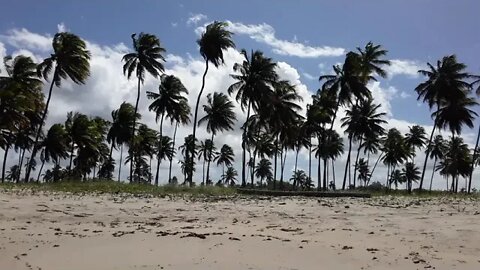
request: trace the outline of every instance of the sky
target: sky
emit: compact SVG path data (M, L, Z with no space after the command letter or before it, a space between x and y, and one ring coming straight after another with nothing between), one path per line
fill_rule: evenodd
M215 20L227 21L237 47L225 52L225 64L217 69L210 69L207 79L205 95L214 91L224 92L233 81L229 75L233 73L233 64L243 60L238 50L260 50L277 62L280 76L293 82L304 99L302 106L306 105L320 86L318 76L332 73L332 65L342 63L346 53L371 41L389 50L387 57L393 62L387 69L390 77L368 84L376 101L387 114L388 128L395 127L406 133L410 125L419 124L431 131L432 122L428 106L417 101L414 89L423 79L416 71L425 67L427 62L434 63L445 55L456 54L459 60L467 64L469 73L480 74L480 36L476 34L480 25L477 19L480 1L449 1L443 0L395 1L273 1L131 1L115 0L93 1L10 1L1 5L6 11L0 17L0 56L24 54L33 57L38 63L51 52L51 37L58 31L71 31L87 41L88 49L92 52L91 75L86 85L78 86L66 80L60 89L55 89L46 126L64 121L68 111L77 111L110 119L110 112L124 101L134 103L136 95L136 82L123 76L121 56L131 50L131 33L145 32L157 35L166 49L166 73L178 76L190 92L189 99L192 106L200 87L204 64L199 54L196 42L205 25ZM237 160L241 160L239 128L246 116L236 107L238 121L235 131L220 135L215 141L219 149L224 142L233 145ZM155 91L159 82L150 76L144 83L140 104L143 122L156 129L155 114L147 110L148 102L144 90ZM467 143L474 144L476 130L465 128L463 134ZM337 186L341 179L345 156L336 163ZM177 145L181 143L193 127L187 126L180 129ZM285 178L290 177L293 166L294 153L289 154ZM381 165L372 179L383 181L387 169ZM302 150L299 163L301 169L307 170L307 154ZM445 186L445 180L437 176L433 187L441 188ZM208 138L204 127L199 127L199 138ZM17 154L11 154L8 160L9 166L14 164ZM213 168L213 177L219 178L221 168ZM162 163L162 174L167 175L168 164ZM416 159L418 165L422 164L423 156L420 152ZM174 174L180 177L178 165L174 163ZM173 129L166 124L165 134L173 133ZM343 135L339 121L334 127ZM476 179L475 186L480 187L480 180ZM235 166L240 173L239 161ZM125 165L124 176L128 173ZM340 111L339 120L344 112Z

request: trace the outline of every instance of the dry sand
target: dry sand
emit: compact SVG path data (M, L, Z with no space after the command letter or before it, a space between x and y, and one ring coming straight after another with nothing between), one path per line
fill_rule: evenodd
M0 270L29 269L58 270L167 269L219 269L223 270L240 269L473 269L480 269L480 202L473 200L440 199L376 198L372 199L258 198L237 197L226 200L210 199L154 198L137 198L129 196L105 195L32 194L24 191L2 191L0 195Z

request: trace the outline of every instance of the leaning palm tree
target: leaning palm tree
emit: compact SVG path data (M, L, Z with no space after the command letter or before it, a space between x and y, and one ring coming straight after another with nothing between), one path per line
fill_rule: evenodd
M414 162L414 157L416 156L415 152L417 147L419 149L425 146L427 138L426 139L426 134L425 130L422 126L416 125L409 127L409 131L405 136L405 140L406 144L410 147L412 154L412 162Z
M402 175L407 185L407 189L410 194L412 190L412 183L416 181L417 183L420 178L420 172L418 167L412 162L407 162L402 170Z
M234 151L229 145L225 144L221 147L219 154L215 156L214 161L216 161L218 166L222 165L222 175L225 175L225 166L227 166L227 169L232 166L232 165L234 161Z
M140 98L141 84L143 84L147 73L151 74L155 78L159 77L164 71L164 65L160 62L165 62L164 54L166 50L162 47L159 39L154 35L146 33L140 33L137 38L135 33L131 35L134 52L124 55L122 59L125 63L123 66L123 72L129 80L134 72L138 80L137 91L137 96L135 106L134 115L136 115L138 110L138 106ZM135 132L136 118L131 126L131 138L130 145L133 145L133 143ZM130 179L133 179L133 164L130 162ZM133 152L129 154L133 157Z
M430 109L436 106L438 111L448 102L455 102L466 98L472 86L469 82L465 81L473 76L465 72L466 65L457 61L456 55L450 55L442 58L442 60L437 61L436 67L429 63L427 63L429 70L418 70L420 74L425 76L427 80L419 84L415 89L418 95L417 99L427 103ZM423 182L429 154L428 151L430 148L435 131L438 126L438 122L436 118L434 118L434 123L427 146L427 153L424 162L419 187L420 191L423 187Z
M38 65L37 70L39 75L41 75L47 81L49 76L52 71L53 71L52 81L49 90L46 105L36 135L29 164L27 168L25 177L28 181L30 174L31 168L38 150L38 143L45 120L52 95L53 86L61 87L62 79L70 78L75 84L85 84L86 81L90 74L90 53L86 48L86 44L81 38L71 33L63 32L55 34L52 43L54 52L51 56Z
M215 21L207 26L205 31L197 42L200 48L200 53L205 61L205 71L202 78L202 84L196 101L193 125L192 139L195 141L196 137L197 120L199 103L205 86L205 80L208 70L210 62L216 67L224 63L223 51L235 47L232 37L233 33L225 28L229 25L225 22L221 22ZM192 185L193 167L188 174L188 180ZM196 153L192 152L190 157L192 165Z
M176 135L179 124L186 125L191 122L190 121L190 106L188 105L188 101L180 101L178 108L177 107L178 111L176 112L171 120L175 122L175 126L173 136L173 140L172 138L173 144L172 146L175 150ZM172 183L172 170L173 156L169 161L169 183Z
M148 109L156 113L156 121L160 120L159 136L163 137L163 122L165 117L170 119L173 123L173 120L182 108L184 102L188 102L188 99L181 94L188 94L188 91L179 79L172 75L162 75L160 77L159 92L157 93L147 91L147 97L153 100ZM155 185L158 185L159 175L159 171L161 159L157 159L157 166L155 178ZM158 149L162 149L162 140L159 140L159 144Z
M443 159L443 156L446 151L446 148L445 143L442 136L441 135L437 135L430 146L432 148L428 149L430 159L434 158L434 163L432 169L432 173L430 181L430 187L429 189L431 192L432 188L433 180L436 169L437 161L439 159Z
M256 112L258 112L263 97L269 92L271 92L272 86L278 79L278 75L276 71L276 63L270 58L265 57L261 51L252 51L249 58L245 49L240 52L245 58L242 63L236 63L232 69L238 74L232 74L231 77L237 81L228 88L228 92L231 96L236 91L235 100L239 102L243 111L247 110L247 117L245 121L243 132L244 136L247 131L246 124L250 119L251 113L251 109ZM246 184L245 174L246 148L245 141L242 144L242 185Z
M223 131L233 130L233 127L236 120L236 116L233 110L234 106L233 102L229 100L228 96L222 93L214 92L213 95L209 94L207 96L207 103L204 108L206 115L199 120L198 124L200 125L206 123L208 132L211 133L211 137L212 145L214 140L214 136L219 132L225 132ZM213 159L212 152L210 152L210 156L208 157L207 172L206 176L207 182L210 180L209 175L210 163Z
M42 170L44 166L45 162L53 161L55 165L58 165L60 159L64 159L68 157L67 147L67 134L63 125L61 124L53 124L50 128L40 146L41 151L41 156L42 164L38 173L37 182L38 182L41 175Z

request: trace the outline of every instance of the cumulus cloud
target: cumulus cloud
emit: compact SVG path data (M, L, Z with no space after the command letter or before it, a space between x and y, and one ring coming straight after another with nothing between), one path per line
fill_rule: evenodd
M408 77L414 78L418 78L419 77L418 70L425 68L425 64L424 64L419 61L415 60L411 60L393 59L394 60L390 60L391 64L391 65L384 68L387 72L390 78L392 78L399 75L404 75Z
M7 31L7 35L0 35L0 41L8 44L15 48L20 49L25 49L43 52L50 50L51 44L52 36L48 34L43 34L33 33L28 30L24 28L19 29L14 29Z
M206 15L202 14L198 13L200 14L192 14L187 20L187 25L196 25L202 21L207 19L208 17Z
M317 77L316 77L306 72L303 72L302 74L306 79L311 80L316 80L319 78Z
M227 21L229 25L229 30L240 35L246 35L255 41L271 46L273 52L280 55L293 56L304 58L333 57L345 54L345 49L337 47L323 46L312 46L306 45L297 41L296 38L292 41L283 40L276 37L274 28L270 25L265 23L259 24L246 24L239 22L235 22ZM205 25L196 29L197 34L204 31Z

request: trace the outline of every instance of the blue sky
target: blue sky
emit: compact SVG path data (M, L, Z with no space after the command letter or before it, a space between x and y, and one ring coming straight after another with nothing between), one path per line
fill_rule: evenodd
M404 133L412 124L422 124L428 129L432 124L427 107L417 102L414 88L423 79L415 72L429 62L434 63L443 56L456 53L459 60L467 64L470 73L480 74L480 44L478 12L480 8L480 1L457 1L435 0L407 1L272 1L127 1L119 0L89 1L48 1L9 1L1 6L5 11L0 18L0 54L14 54L25 53L39 60L49 54L51 37L56 31L67 29L86 39L92 52L92 75L87 85L79 87L67 82L53 97L53 106L50 115L50 123L62 121L67 111L76 109L106 117L124 100L134 102L135 83L128 82L121 73L121 56L128 51L131 44L130 35L141 31L156 34L167 51L167 72L173 73L182 79L193 95L198 91L203 66L195 40L204 25L214 20L230 21L237 49L260 50L280 63L279 72L297 85L306 99L320 87L318 76L331 73L331 66L344 60L345 52L363 46L369 41L383 45L389 52L387 57L394 62L390 69L391 76L371 86L376 100L388 113L389 127L397 127ZM233 63L241 60L237 50L227 53L227 64L209 75L206 91L225 91L231 81L229 77ZM154 117L145 109L144 121L155 127ZM474 138L474 130L465 130L465 139L471 143ZM226 134L220 141L240 140L236 134ZM144 86L150 91L157 83L151 78ZM146 107L146 98L142 95L141 106ZM183 133L188 134L190 128L186 127Z

